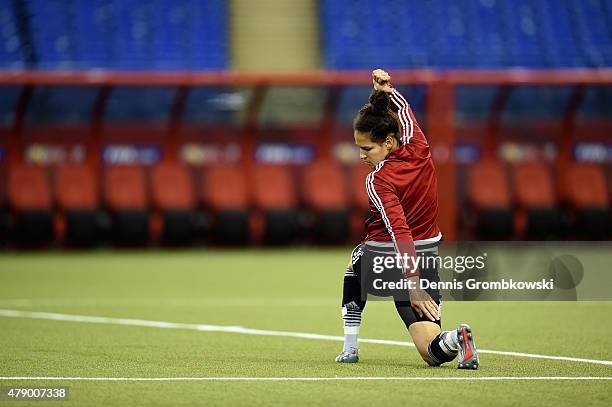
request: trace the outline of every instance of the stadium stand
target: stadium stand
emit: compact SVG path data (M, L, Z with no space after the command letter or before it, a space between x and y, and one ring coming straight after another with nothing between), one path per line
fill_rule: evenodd
M51 190L45 169L39 166L19 164L10 167L8 177L8 198L14 220L14 240L25 246L35 246L50 242L53 238L53 211Z
M149 238L149 198L145 171L142 167L118 165L105 168L103 195L105 203L112 217L113 238L118 244L133 245L145 244Z
M227 66L226 1L214 0L204 2L192 0L172 1L149 0L145 1L123 0L78 0L67 2L59 0L28 0L10 3L4 1L0 13L3 27L4 45L0 54L0 66L13 68L64 69L85 69L98 68L136 70L163 69L222 69Z
M364 190L365 166L352 163L358 153L344 145L344 157L334 155L339 144L351 144L351 121L371 90L370 85L328 86L316 78L270 86L266 74L240 85L210 73L213 82L186 84L114 82L118 70L137 70L153 76L164 70L185 70L196 76L232 68L229 56L231 15L224 0L27 0L0 2L0 68L62 74L67 70L104 73L87 79L114 78L103 84L70 83L70 73L57 84L50 81L0 84L0 166L10 170L3 179L0 167L0 233L20 241L36 223L34 242L50 241L54 223L57 238L65 238L68 244L103 242L107 215L113 220L111 239L120 243L140 244L161 239L163 243L189 244L203 232L215 244L282 243L306 237L302 226L308 224L321 243L342 241L347 226L352 239L360 239L370 204ZM533 82L509 85L502 81L483 84L454 84L454 124L455 162L467 187L456 188L456 205L459 217L476 219L470 238L511 238L544 239L563 237L599 239L609 235L612 173L598 166L610 162L611 83L585 84L580 80L551 86ZM333 70L369 69L377 65L391 70L431 68L430 74L443 77L452 69L532 68L536 69L612 67L612 6L609 1L529 0L386 1L384 7L371 0L319 0L321 68ZM396 84L409 101L435 152L438 131L427 132L438 119L431 109L432 89L427 80ZM38 188L41 198L34 210L16 205L27 193L19 189ZM9 180L23 176L37 181L12 191ZM325 149L338 160L321 164ZM575 162L562 174L558 163ZM281 165L264 165L280 158ZM31 162L42 166L33 171Z
M372 66L383 66L391 68L484 68L517 67L535 68L558 67L598 67L612 65L612 28L608 23L612 9L607 1L563 1L561 7L558 1L498 0L479 1L463 0L448 2L441 0L422 2L389 1L382 7L376 2L365 0L321 0L320 7L324 58L327 66L341 69L368 68Z
M63 216L65 224L65 239L68 244L78 246L90 246L96 243L100 235L100 196L98 176L89 166L74 164L60 166L55 170L54 194L58 208Z
M332 69L369 69L375 65L392 69L478 69L523 68L541 69L552 68L589 68L608 67L612 65L612 26L608 23L612 18L612 8L606 0L582 1L564 1L546 0L534 2L527 0L460 0L449 3L443 0L424 1L386 1L384 7L370 0L321 0L319 9L321 30L322 56L325 66ZM566 108L570 99L571 89L567 87L552 88L534 87L513 89L505 112L511 116L541 113L552 116L559 107ZM456 94L459 119L487 113L496 92L496 87L483 86L475 93L472 88L467 92L460 91ZM581 110L589 111L601 109L602 103L590 104L587 96ZM605 95L608 105L612 99L612 94L608 88L594 91ZM408 94L413 106L418 98Z

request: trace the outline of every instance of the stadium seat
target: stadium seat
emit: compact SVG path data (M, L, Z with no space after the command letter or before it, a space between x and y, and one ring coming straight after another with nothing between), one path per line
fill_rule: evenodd
M603 170L600 166L592 164L575 164L568 165L562 179L562 187L567 201L573 211L574 219L574 231L577 237L589 239L602 239L607 237L610 232L609 207L607 186Z
M152 199L155 209L161 212L163 223L163 230L162 237L163 243L174 245L188 244L193 242L196 229L196 200L192 180L188 169L178 164L160 164L153 168L151 174L151 189Z
M364 211L369 211L370 205L368 196L365 187L365 181L366 177L371 171L371 169L362 163L357 163L350 167L350 179L352 206Z
M149 203L146 185L146 179L144 169L136 166L111 166L106 168L104 180L104 200L112 216L113 237L118 244L135 245L145 244L148 240L149 232Z
M365 187L365 181L366 177L372 170L363 163L359 162L349 167L349 181L352 212L350 223L351 235L354 241L363 238L364 228L364 222L370 214L370 202Z
M350 208L343 177L342 168L330 162L315 162L306 168L304 173L302 191L304 200L307 206L315 214L314 234L317 241L324 243L341 243L346 240L348 233Z
M53 219L51 191L45 169L41 167L27 164L19 164L10 167L8 177L8 198L10 207L14 217L14 234L16 242L26 245L36 246L49 241L53 238Z
M544 164L522 164L513 167L513 187L517 206L520 214L526 218L525 236L531 239L546 239L559 237L561 230L561 212L558 207L558 199L549 168Z
M513 221L508 180L503 166L495 162L483 162L472 165L468 170L468 198L476 215L476 232L479 238L486 239L505 239L512 235L513 229Z
M219 165L204 170L202 178L201 189L205 207L209 210L213 217L212 228L212 240L216 243L235 245L247 243L249 236L249 202L247 177L244 168L236 165Z
M65 165L57 168L55 174L54 192L58 207L63 213L66 224L66 240L70 245L87 246L94 244L100 238L99 184L97 176L91 168L85 165Z
M254 206L263 213L264 220L263 233L263 241L272 244L288 244L294 241L299 227L297 205L297 197L291 172L287 167L270 165L255 165L250 173Z

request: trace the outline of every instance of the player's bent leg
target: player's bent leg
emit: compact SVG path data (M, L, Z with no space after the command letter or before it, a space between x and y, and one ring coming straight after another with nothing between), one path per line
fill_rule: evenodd
M410 302L406 301L395 301L395 305L399 315L410 333L416 348L423 360L431 366L438 366L446 362L453 360L457 355L457 351L449 351L447 355L443 350L449 350L445 347L440 349L440 340L445 336L441 329L441 320L434 322L428 320L423 316L419 317L411 306Z
M411 335L416 348L423 360L431 366L439 366L444 363L450 362L459 356L457 364L457 368L462 369L477 369L479 366L479 361L473 338L473 334L470 327L465 324L460 325L457 329L449 331L441 331L441 320L435 322L423 320L423 317L418 317L408 302L396 301L396 307L398 312L408 329Z
M424 361L433 367L441 364L434 361L430 355L429 350L429 346L432 341L440 335L441 329L439 325L433 322L427 321L413 322L408 328L410 334L417 350Z

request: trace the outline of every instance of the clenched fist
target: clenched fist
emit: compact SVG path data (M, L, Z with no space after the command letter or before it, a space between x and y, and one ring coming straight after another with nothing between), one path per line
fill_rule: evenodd
M372 72L373 84L375 90L381 90L388 93L392 92L392 87L390 83L391 76L385 71L381 69L377 69Z

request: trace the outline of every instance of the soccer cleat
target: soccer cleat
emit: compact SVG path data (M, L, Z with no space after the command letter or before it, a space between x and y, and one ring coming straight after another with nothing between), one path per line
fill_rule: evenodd
M357 348L350 348L350 350L346 351L347 350L342 351L342 353L336 357L335 361L341 363L356 363L359 361L358 350Z
M457 329L459 348L459 357L457 367L459 369L467 369L476 370L479 366L479 361L476 348L474 343L473 336L470 326L466 324L461 324Z

